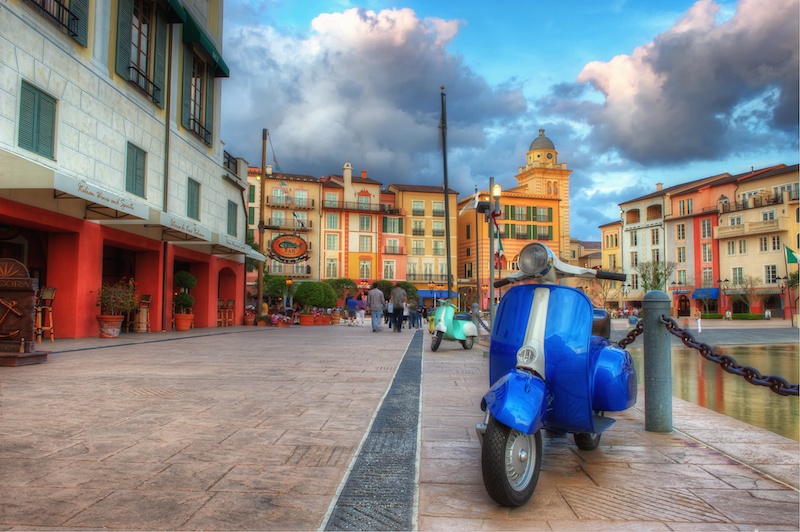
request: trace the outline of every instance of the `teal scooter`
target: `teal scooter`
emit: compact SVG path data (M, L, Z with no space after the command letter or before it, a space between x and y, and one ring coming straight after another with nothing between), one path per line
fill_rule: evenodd
M433 337L431 344L432 351L436 351L439 347L443 339L459 341L464 349L471 349L478 334L477 328L473 322L469 313L456 313L457 307L451 302L447 300L439 300L440 305L436 309L434 314Z

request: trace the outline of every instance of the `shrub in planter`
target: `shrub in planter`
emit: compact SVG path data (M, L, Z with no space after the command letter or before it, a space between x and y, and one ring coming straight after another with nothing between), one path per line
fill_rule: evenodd
M193 288L197 286L197 281L196 277L191 274L187 271L180 271L174 274L174 284L185 291Z
M195 302L194 297L190 294L186 292L178 292L173 298L173 302L175 306L175 314L192 314L192 308Z
M327 283L323 282L306 282L298 284L295 294L295 298L304 309L303 313L309 313L312 308L327 308L335 306L337 299L336 293L332 287Z

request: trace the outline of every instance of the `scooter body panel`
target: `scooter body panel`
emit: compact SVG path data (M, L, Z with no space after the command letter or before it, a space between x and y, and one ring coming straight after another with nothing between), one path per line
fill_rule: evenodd
M434 315L434 332L439 331L443 333L443 339L450 340L466 340L469 336L478 337L477 329L471 319L470 314L455 314L456 307L451 303L446 301L442 301L439 307L436 308Z
M600 350L595 369L595 383L593 401L593 408L598 411L623 411L633 406L637 400L637 376L631 356L628 352L616 346L608 345L607 340Z
M483 398L484 410L488 409L493 417L508 427L527 434L532 434L542 428L546 397L546 384L539 377L528 371L514 369L496 382Z

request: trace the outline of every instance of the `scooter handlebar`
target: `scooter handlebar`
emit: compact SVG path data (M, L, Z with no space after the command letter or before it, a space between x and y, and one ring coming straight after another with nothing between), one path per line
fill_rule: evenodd
M609 272L598 270L596 273L596 278L601 279L611 280L618 281L626 281L626 274L622 273L614 272Z
M500 288L509 284L511 284L511 281L507 279L501 279L494 282L494 287L496 288Z

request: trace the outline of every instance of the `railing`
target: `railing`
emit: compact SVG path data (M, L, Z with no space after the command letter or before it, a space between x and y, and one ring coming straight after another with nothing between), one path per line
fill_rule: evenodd
M311 275L311 266L305 265L278 264L276 265L268 265L265 267L265 271L270 274L277 275L282 275L298 277L306 277Z
M424 209L412 209L412 215L415 216L425 216L425 212Z
M424 247L422 248L416 247L412 247L412 255L424 255L425 253Z
M282 195L268 195L265 200L266 205L273 207L280 207L304 209L310 209L314 207L315 203L313 198L301 197Z
M233 174L238 176L238 160L231 155L227 151L223 151L223 166L227 169Z
M135 86L151 98L153 103L160 104L162 101L161 93L162 89L153 83L154 82L148 78L146 73L138 69L135 65L131 64L129 67L129 83Z
M278 218L270 218L265 221L267 229L281 229L285 228L297 230L310 230L312 226L312 220L301 220Z
M759 208L764 206L780 204L784 202L786 192L767 196L754 196L746 200L730 202L722 204L722 212L725 213L741 210L745 210L755 208ZM798 193L795 191L786 191L790 192L789 197L790 200L796 200Z
M445 212L442 210L434 210L431 214L435 217L443 217L445 216Z
M435 256L443 256L445 255L445 251L444 249L440 249L436 248L432 250L432 254Z
M717 226L713 228L713 238L717 239L737 237L746 235L767 233L785 230L786 223L784 222L785 218L778 218L778 219L755 222L745 222L747 223L728 226Z
M42 13L52 19L58 25L65 29L70 36L74 37L78 36L78 28L79 18L60 0L27 0L27 2L39 8Z
M207 145L211 146L211 132L207 129L204 126L199 120L199 119L194 116L190 118L189 125L189 130L196 135L202 139Z
M423 227L423 229L419 229L416 228L412 229L412 235L415 236L423 236L425 235L425 231Z
M447 283L448 279L447 275L443 274L429 274L407 273L406 276L406 280L410 282L425 282L429 283L432 282L438 284Z
M368 212L377 212L391 214L398 214L400 210L390 208L385 204L351 202L334 200L323 200L323 209L363 211Z
M385 246L384 249L384 254L400 255L404 255L405 254L405 250L403 247L399 246Z
M442 229L433 229L432 232L432 236L437 237L441 237L445 236L445 231Z

